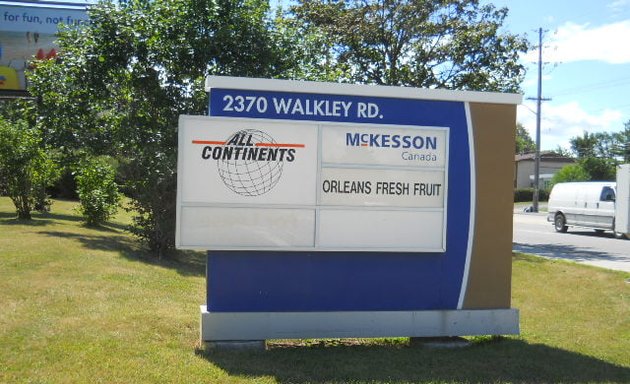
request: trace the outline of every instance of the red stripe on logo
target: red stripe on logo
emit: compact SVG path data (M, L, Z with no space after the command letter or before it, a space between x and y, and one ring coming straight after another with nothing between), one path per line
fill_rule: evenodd
M224 141L216 141L198 140L193 140L192 143L194 144L198 144L217 145L225 145L226 142Z

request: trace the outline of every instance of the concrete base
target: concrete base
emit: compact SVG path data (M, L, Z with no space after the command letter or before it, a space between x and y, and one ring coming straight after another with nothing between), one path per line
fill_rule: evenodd
M471 310L401 311L347 312L208 312L205 305L200 307L201 313L200 337L202 341L223 342L280 339L407 337L447 337L458 336L519 334L519 314L518 309Z

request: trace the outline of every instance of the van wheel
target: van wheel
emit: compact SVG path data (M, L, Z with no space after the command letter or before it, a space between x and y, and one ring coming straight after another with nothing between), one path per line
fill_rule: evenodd
M564 215L560 213L557 213L554 218L554 225L556 232L563 232L561 233L567 232L568 228Z

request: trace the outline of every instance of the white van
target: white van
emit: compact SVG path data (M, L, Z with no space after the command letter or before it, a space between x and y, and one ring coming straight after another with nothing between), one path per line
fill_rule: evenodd
M550 194L548 204L548 215L547 220L554 223L555 231L560 232L566 232L569 226L591 228L599 232L606 230L615 231L615 216L616 182L571 182L569 183L559 183L554 186ZM624 234L620 233L620 237Z

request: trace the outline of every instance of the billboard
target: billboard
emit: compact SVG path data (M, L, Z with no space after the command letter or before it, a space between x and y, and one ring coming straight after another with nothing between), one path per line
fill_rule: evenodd
M79 3L39 2L21 1L0 1L0 91L24 92L29 84L25 74L32 59L50 59L57 56L59 48L55 41L57 32L61 25L76 26L89 21L85 5Z

